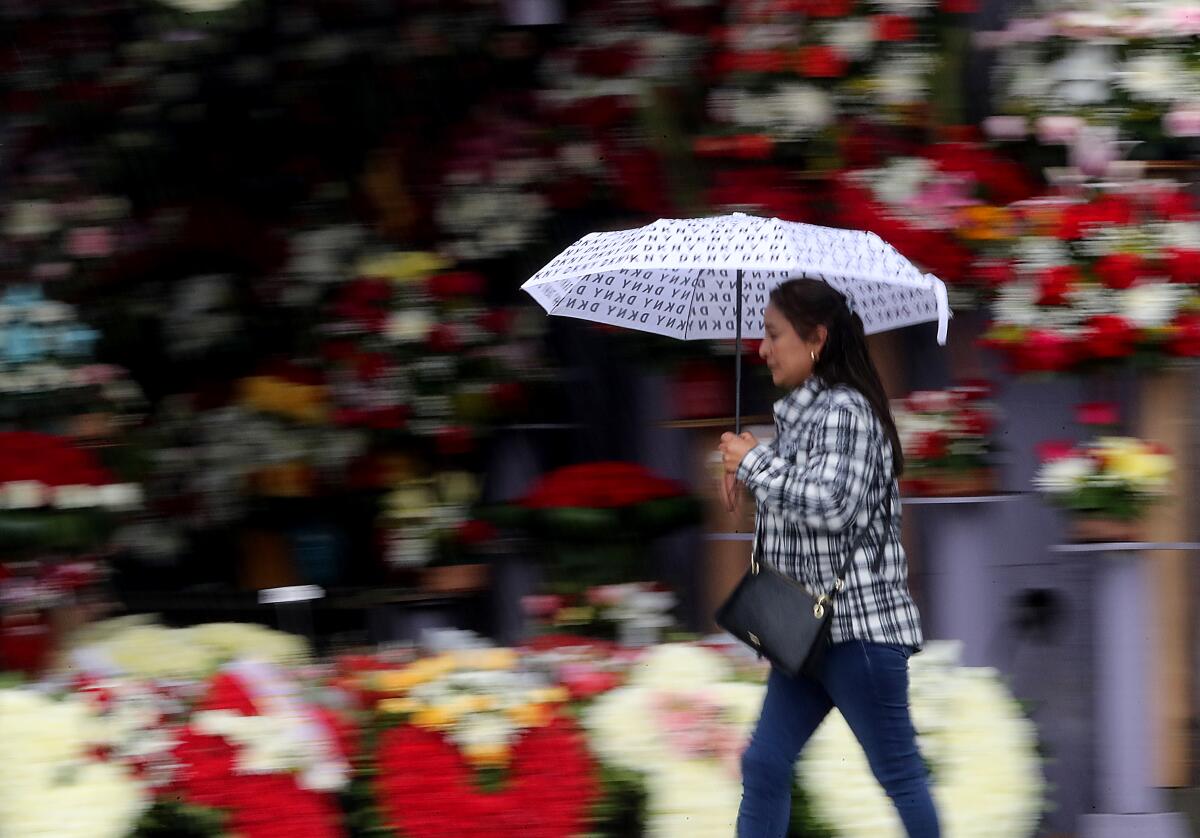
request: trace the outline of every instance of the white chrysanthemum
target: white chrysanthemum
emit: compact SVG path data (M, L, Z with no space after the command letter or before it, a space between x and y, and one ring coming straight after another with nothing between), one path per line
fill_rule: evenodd
M1083 105L1103 104L1109 100L1111 92L1110 86L1116 73L1116 57L1113 49L1110 45L1089 43L1075 46L1063 57L1050 66L1049 71L1056 83L1055 94L1065 103L1076 106Z
M1165 326L1172 321L1182 306L1192 295L1193 291L1189 287L1164 283L1149 283L1135 286L1123 292L1120 298L1120 314L1136 326L1143 328L1157 328Z
M592 750L604 763L637 773L645 779L648 796L646 834L666 838L682 835L722 838L732 833L742 789L734 749L732 761L706 758L682 752L668 738L658 711L664 702L693 707L719 708L721 717L716 730L736 744L747 740L760 711L764 687L758 684L729 681L730 668L718 654L698 646L673 644L653 648L642 660L627 685L600 696L586 711L584 719Z
M857 62L867 59L876 45L875 26L869 17L851 17L831 23L825 32L824 41L848 61Z
M29 690L0 690L0 835L65 838L125 838L150 802L144 786L118 765L96 761L89 755L94 746L107 743L102 726L84 701L74 697L58 702Z
M1156 50L1138 53L1125 61L1117 75L1117 82L1136 98L1156 102L1172 102L1187 98L1193 91L1194 85L1188 85L1183 81L1189 77L1189 70L1177 54L1164 50Z
M945 834L978 838L1020 838L1034 834L1039 821L1045 786L1037 754L1035 729L992 669L958 667L937 644L931 643L928 651L913 658L910 665L910 704L923 758L931 765L933 793ZM834 825L842 838L898 838L905 834L892 804L873 777L860 746L842 717L834 710L813 737L802 756L798 772L818 817Z
M832 102L826 93L813 85L803 84L785 84L778 87L772 98L774 117L777 129L786 135L803 136L818 132L831 124L834 117L834 110Z
M929 90L930 74L934 66L930 56L922 53L914 53L890 58L880 62L871 79L871 85L879 102L884 105L896 107L908 105L925 101Z
M1065 494L1076 490L1097 472L1096 462L1089 457L1067 457L1053 460L1044 464L1034 478L1034 485L1040 491L1050 494Z

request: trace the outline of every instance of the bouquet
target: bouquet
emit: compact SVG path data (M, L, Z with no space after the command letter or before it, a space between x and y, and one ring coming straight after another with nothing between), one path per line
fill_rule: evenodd
M993 267L1000 284L993 305L993 318L985 343L1003 354L1017 372L1073 372L1131 360L1154 364L1168 357L1192 357L1200 354L1200 216L1189 196L1176 186L1157 182L1130 182L1113 191L1019 203L1012 207L1017 229Z
M983 384L970 384L943 391L919 391L892 405L893 413L905 456L906 470L902 481L908 494L940 496L975 493L989 490L987 475L995 447L991 436L996 420L994 407L988 402L990 388Z
M1041 451L1042 465L1034 480L1035 487L1052 502L1078 517L1131 522L1143 516L1150 505L1168 492L1175 461L1163 447L1154 443L1130 437L1105 436L1077 445L1059 443L1044 444Z
M676 603L675 595L656 583L645 582L595 586L590 588L580 597L550 594L525 596L521 602L526 614L549 629L565 629L617 640L625 647L641 647L657 642L661 632L674 624L672 613Z
M1007 139L1033 138L1040 144L1068 146L1076 163L1098 175L1114 158L1117 141L1136 141L1140 159L1166 159L1192 148L1200 134L1200 35L1195 8L1169 0L1129 3L1078 0L1067 4L1034 3L1029 11L1013 18L1004 31L983 35L983 43L999 51L994 84L999 93L997 114L984 124L996 138Z

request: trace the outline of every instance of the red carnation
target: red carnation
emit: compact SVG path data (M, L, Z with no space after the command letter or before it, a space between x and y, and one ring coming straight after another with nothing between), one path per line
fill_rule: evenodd
M830 47L822 45L805 47L800 50L797 65L799 73L810 78L839 78L845 74L847 69L846 61Z
M1066 458L1072 456L1075 452L1074 444L1068 441L1044 441L1037 445L1038 458L1042 462L1050 462Z
M932 431L919 436L915 449L912 453L915 458L926 460L936 460L944 458L949 452L949 438L945 433L938 431Z
M1111 427L1119 424L1119 406L1111 402L1091 402L1079 405L1076 409L1076 420L1080 425Z
M470 453L474 446L474 439L470 429L462 426L448 426L438 430L435 436L435 443L438 453L444 456L455 456Z
M436 353L447 354L456 352L460 346L459 336L453 325L445 323L434 324L427 335L427 344L430 350Z
M1138 281L1147 271L1147 267L1143 259L1139 255L1128 253L1112 253L1101 258L1096 262L1095 269L1100 280L1108 287L1117 290L1128 289Z
M1180 315L1171 326L1172 335L1168 343L1169 351L1173 354L1184 357L1200 357L1200 314L1190 313Z
M1068 304L1067 295L1080 280L1079 272L1074 266L1057 266L1042 270L1038 276L1039 294L1037 304L1043 306L1063 306Z
M444 300L456 297L476 297L482 294L487 281L479 273L464 271L436 275L429 278L427 285L428 292L433 297L440 300Z
M1182 284L1200 283L1200 251L1190 249L1170 248L1165 251L1163 267L1172 282Z
M1032 331L1025 336L1024 342L1015 347L1015 366L1019 372L1059 372L1070 368L1076 361L1079 352L1073 341L1056 332L1044 331Z
M915 37L916 32L913 20L907 16L895 14L883 14L875 16L873 20L876 40L887 42L910 41Z
M971 272L976 281L989 288L995 289L1010 283L1016 278L1013 264L1007 260L983 260L973 266Z
M1137 330L1124 318L1114 315L1099 315L1089 319L1085 325L1085 351L1092 357L1099 359L1123 359L1133 354L1138 336Z

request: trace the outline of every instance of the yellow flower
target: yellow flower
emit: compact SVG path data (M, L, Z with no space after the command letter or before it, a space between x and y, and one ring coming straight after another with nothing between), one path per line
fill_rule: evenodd
M417 702L409 698L391 698L382 700L378 703L377 708L380 712L387 714L404 715L412 714L416 712L420 709L421 705Z
M551 714L550 708L543 704L529 703L508 708L507 713L511 721L521 727L543 727L549 722Z
M457 662L460 669L500 670L512 669L517 663L517 655L514 650L507 648L489 648L483 649L463 651L458 654Z
M569 693L564 687L554 687L534 690L528 695L531 702L542 704L557 704L566 703L569 698Z
M451 708L444 706L427 706L416 712L411 719L412 723L420 727L439 730L447 728L454 724L456 717Z
M357 267L357 274L363 276L383 278L398 282L410 282L423 279L432 274L446 269L451 264L442 257L434 253L426 252L393 252L361 260Z
M468 761L478 767L502 767L508 764L510 756L510 751L507 745L500 743L479 743L475 744L468 744L464 749L464 754Z

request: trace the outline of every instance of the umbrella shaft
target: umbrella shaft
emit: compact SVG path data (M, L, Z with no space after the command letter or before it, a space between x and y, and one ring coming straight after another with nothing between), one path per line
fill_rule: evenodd
M743 271L739 268L736 272L736 292L735 361L735 434L741 434L741 391L742 363Z

